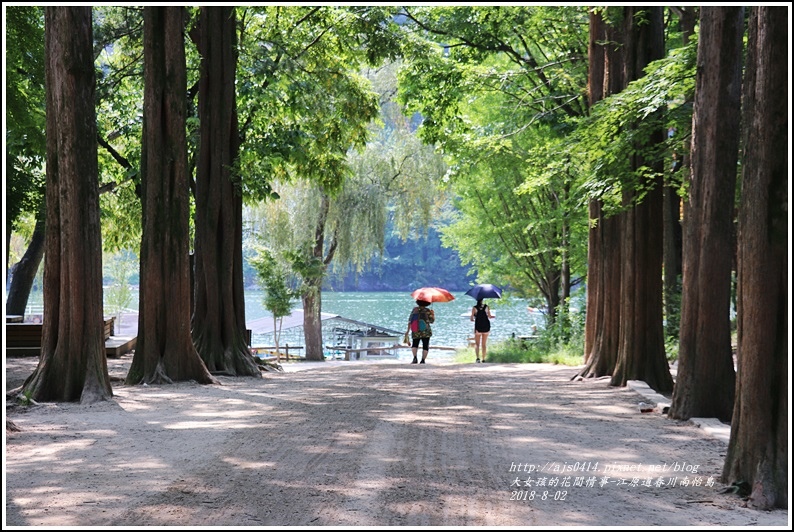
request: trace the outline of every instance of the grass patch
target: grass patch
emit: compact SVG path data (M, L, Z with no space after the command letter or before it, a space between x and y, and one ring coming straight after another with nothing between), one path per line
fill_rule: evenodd
M583 364L582 346L569 345L550 345L543 338L532 341L523 341L512 339L488 344L487 361L495 363L545 363L572 366L578 366ZM475 352L473 348L459 349L454 358L456 363L475 363Z

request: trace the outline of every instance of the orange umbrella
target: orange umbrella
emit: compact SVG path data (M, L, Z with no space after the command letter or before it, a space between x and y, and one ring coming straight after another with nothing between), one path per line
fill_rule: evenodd
M448 302L454 300L455 298L450 292L442 288L436 287L424 287L416 290L411 293L411 297L416 300L426 301L431 303L436 302Z

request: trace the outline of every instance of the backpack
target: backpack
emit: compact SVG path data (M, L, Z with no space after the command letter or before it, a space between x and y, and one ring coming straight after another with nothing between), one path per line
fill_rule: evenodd
M487 311L486 312L487 305L483 305L480 309L479 307L475 316L475 326L477 330L490 330L490 322Z
M421 308L417 307L412 312L410 318L410 330L413 332L422 332L427 330L427 323L423 314Z

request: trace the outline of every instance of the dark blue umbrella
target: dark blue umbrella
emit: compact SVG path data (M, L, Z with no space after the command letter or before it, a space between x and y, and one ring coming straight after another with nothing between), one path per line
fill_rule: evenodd
M496 286L491 284L479 284L467 290L466 294L472 297L476 300L488 298L501 298L501 294L502 290Z

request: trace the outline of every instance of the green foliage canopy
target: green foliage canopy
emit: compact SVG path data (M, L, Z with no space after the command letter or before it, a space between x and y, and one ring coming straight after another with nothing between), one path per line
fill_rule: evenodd
M255 200L273 196L272 181L299 178L313 180L331 194L338 191L349 172L346 158L350 146L361 146L367 141L367 123L376 118L378 110L377 99L368 82L356 73L360 66L389 54L389 33L384 31L387 12L383 9L354 7L263 6L240 9L240 70L238 74L238 106L242 144L239 168L242 185L247 195Z
M44 53L44 21L43 8L35 6L10 6L4 9L5 14L6 42L14 44L5 48L6 84L5 88L6 108L6 124L5 139L6 161L5 198L7 231L16 228L22 213L36 213L43 201L43 191L45 183L44 167L46 151L45 128Z
M697 51L697 39L693 38L688 45L670 51L666 57L650 63L646 69L646 75L630 83L627 88L598 102L592 107L590 115L577 123L576 132L570 139L572 144L587 146L587 150L580 150L578 160L581 167L586 169L587 177L584 184L588 197L602 200L606 213L613 213L625 208L621 192L624 187L634 187L638 192L636 200L641 200L644 195L643 184L651 181L649 171L652 162L665 159L675 152L681 157L688 155L691 136L692 102L695 86L695 74ZM685 195L684 185L686 181L681 174L668 172L664 175L666 184L680 189L680 195ZM641 155L649 164L635 171L629 169L630 155ZM648 143L648 139L660 130L671 131L663 144Z
M583 275L587 225L578 184L582 178L564 141L578 118L586 114L588 20L586 7L472 6L467 7L407 8L408 27L415 44L400 76L400 100L423 115L420 133L425 140L439 143L452 166L447 178L459 212L453 225L443 230L444 244L456 247L463 261L477 267L480 280L511 285L521 295L530 297L542 294L549 301L556 299L555 288L564 265Z

